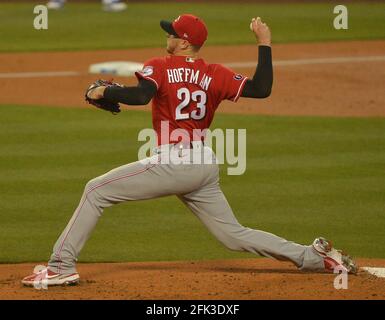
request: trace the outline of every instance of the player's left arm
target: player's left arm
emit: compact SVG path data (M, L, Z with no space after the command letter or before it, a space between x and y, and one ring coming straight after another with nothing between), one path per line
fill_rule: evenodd
M161 85L164 77L164 58L153 58L144 62L143 70L134 73L138 80L138 85L134 87L124 87L118 86L100 87L88 93L88 96L93 99L104 98L104 99L113 103L123 103L129 105L145 105L149 103L151 99L155 96Z
M155 96L157 89L156 85L152 81L144 79L140 79L138 85L133 87L124 87L114 86L108 87L102 86L95 89L88 94L89 97L93 99L99 99L103 98L109 101L116 103L123 103L129 105L145 105L149 103L151 99Z
M254 75L252 79L248 79L245 84L242 91L241 95L242 97L259 98L264 98L268 97L271 93L272 86L273 82L273 69L272 65L271 42L271 33L268 26L258 17L257 20L253 18L251 23L250 28L255 35L259 46L258 49L258 64Z

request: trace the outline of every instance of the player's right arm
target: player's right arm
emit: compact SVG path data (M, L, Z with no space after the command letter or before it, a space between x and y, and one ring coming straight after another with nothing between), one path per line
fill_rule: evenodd
M272 86L273 82L273 73L271 49L271 33L269 27L258 17L257 19L253 18L250 27L256 38L259 46L258 49L258 64L254 75L252 79L248 79L245 84L242 91L241 95L242 97L257 98L264 98L268 97L271 93Z

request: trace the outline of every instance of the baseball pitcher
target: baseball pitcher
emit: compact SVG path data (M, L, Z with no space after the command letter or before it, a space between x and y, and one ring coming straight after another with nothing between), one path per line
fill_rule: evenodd
M116 113L120 112L119 103L130 105L145 105L152 100L152 124L158 136L158 145L152 156L143 160L121 166L89 181L86 185L79 204L68 224L55 244L47 268L41 271L46 273L46 284L51 285L74 284L80 280L76 267L77 257L96 225L105 208L124 201L139 200L175 195L192 211L212 234L224 245L231 250L251 252L263 256L292 262L301 270L333 270L336 266L354 274L357 270L355 262L348 256L332 247L331 242L321 237L314 240L312 245L297 244L267 232L252 229L242 225L238 222L220 187L218 166L212 149L205 145L202 136L198 136L193 132L209 128L217 108L223 99L236 102L239 98L266 98L271 94L273 75L271 47L271 34L268 26L259 17L251 21L250 28L257 39L258 63L253 77L249 78L236 73L220 64L209 64L199 57L199 51L207 39L208 31L203 20L191 14L183 14L172 22L161 20L160 25L167 35L167 56L148 60L141 71L136 73L138 86L128 87L101 80L97 81L87 89L86 100L98 107ZM21 280L24 285L33 285L40 276L38 272ZM167 127L168 135L165 140L164 123ZM171 134L180 129L182 134ZM165 162L166 157L173 161Z

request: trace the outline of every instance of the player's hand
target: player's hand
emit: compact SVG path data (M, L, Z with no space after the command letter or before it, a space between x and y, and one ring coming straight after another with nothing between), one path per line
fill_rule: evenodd
M91 90L87 93L87 97L95 100L103 98L105 88L107 87L103 86L99 86L101 87L96 87L96 88Z
M271 44L271 33L269 27L265 24L267 23L263 23L260 17L256 17L258 18L252 18L250 25L251 32L252 31L255 35L257 40L260 45L265 45L270 46Z
M110 81L99 79L94 82L86 89L85 95L85 101L92 105L96 107L104 110L109 111L114 114L121 112L119 103L105 99L104 96L105 89L108 87L117 87L115 86L121 87L121 85L117 83L112 82L112 78Z

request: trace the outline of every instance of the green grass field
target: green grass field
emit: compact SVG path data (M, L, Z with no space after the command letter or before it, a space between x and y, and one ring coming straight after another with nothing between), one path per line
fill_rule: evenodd
M303 3L286 5L278 4L260 4L242 3L227 4L209 3L131 3L127 11L120 13L107 13L102 11L99 3L87 4L75 4L70 2L59 12L49 12L49 30L34 30L33 25L33 8L37 3L16 4L8 3L0 3L0 51L78 50L164 46L164 34L159 27L159 19L172 19L184 12L195 13L206 20L209 30L208 46L222 44L228 45L253 43L253 37L248 28L250 19L254 16L261 16L267 21L273 32L274 43L283 42L381 39L385 39L385 3L348 3L349 17L349 30L334 30L333 25L333 9L336 4L324 3Z
M244 116L218 114L212 128L246 128L248 135L247 172L241 176L226 176L226 165L221 168L222 187L241 224L275 233L301 243L309 243L318 235L326 236L355 256L385 258L384 215L385 189L385 118L341 118ZM0 262L47 261L54 242L65 226L77 205L87 181L117 166L136 160L138 146L137 135L140 130L151 125L150 113L130 110L116 116L95 109L35 107L0 105ZM164 34L159 27L159 19L172 19L182 12L194 13L205 19L209 29L208 45L252 44L254 39L247 27L252 16L261 16L272 26L274 42L385 39L385 3L349 3L349 29L336 31L333 27L333 4L312 3L283 5L277 4L242 4L194 3L130 4L126 12L112 14L100 11L100 4L77 4L69 2L63 11L49 13L49 31L33 30L33 4L0 3L0 52L108 49L164 46ZM125 203L107 209L80 257L81 261L136 261L206 259L254 257L250 254L228 251L211 236L194 216L174 197L140 202Z
M282 117L227 115L219 114L212 128L246 128L248 137L247 172L241 176L226 176L224 165L221 172L222 186L241 224L272 232L301 243L309 243L315 236L324 235L356 256L385 258L384 248L385 150L385 119ZM151 126L150 113L137 111L126 111L116 116L94 109L11 106L2 105L0 109L0 262L44 261L48 258L53 244L76 208L85 184L89 180L119 165L136 160L138 146L137 135L142 128ZM150 201L125 203L107 209L80 257L80 261L123 261L176 260L253 257L249 254L228 251L211 236L194 216L174 196Z

